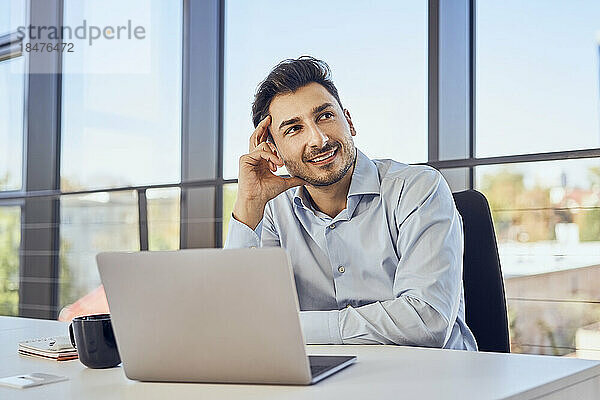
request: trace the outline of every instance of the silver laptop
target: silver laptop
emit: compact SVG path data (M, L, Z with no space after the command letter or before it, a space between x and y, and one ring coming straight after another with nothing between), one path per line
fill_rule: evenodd
M355 362L356 356L307 356L298 313L299 308L291 264L287 253L281 248L259 249L199 249L153 252L121 252L101 253L97 255L98 267L111 312L113 328L126 376L131 379L145 381L251 383L288 384L305 385L315 383Z

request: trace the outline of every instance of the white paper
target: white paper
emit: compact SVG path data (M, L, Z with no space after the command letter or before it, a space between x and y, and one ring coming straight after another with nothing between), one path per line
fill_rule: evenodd
M64 376L55 375L42 373L33 373L29 374L24 374L8 377L0 378L0 386L4 386L21 389L29 387L38 386L58 382L64 381L68 380L68 377Z

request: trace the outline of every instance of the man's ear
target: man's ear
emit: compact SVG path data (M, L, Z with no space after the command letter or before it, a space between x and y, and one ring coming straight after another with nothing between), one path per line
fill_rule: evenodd
M352 122L350 113L348 109L344 109L344 115L349 125L351 134L352 136L356 136L356 131Z

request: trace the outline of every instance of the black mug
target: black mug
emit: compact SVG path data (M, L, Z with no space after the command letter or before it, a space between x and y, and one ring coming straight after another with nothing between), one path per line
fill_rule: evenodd
M119 365L121 362L114 335L111 323L110 314L100 314L94 315L82 316L74 318L69 326L69 332L71 344L76 348L80 361L86 366L90 368L109 368Z

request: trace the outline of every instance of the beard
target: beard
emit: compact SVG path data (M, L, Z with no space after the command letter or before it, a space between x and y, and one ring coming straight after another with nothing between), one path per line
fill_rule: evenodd
M345 176L355 162L356 156L356 149L351 137L346 137L341 141L327 142L325 146L320 149L314 150L303 155L303 162L291 161L283 161L286 167L291 176L300 178L312 186L327 186L338 182ZM336 157L339 158L332 163L319 167L323 171L318 174L312 173L306 163L311 159L321 154L332 151L333 150L337 151ZM341 160L341 166L335 167L340 164Z

